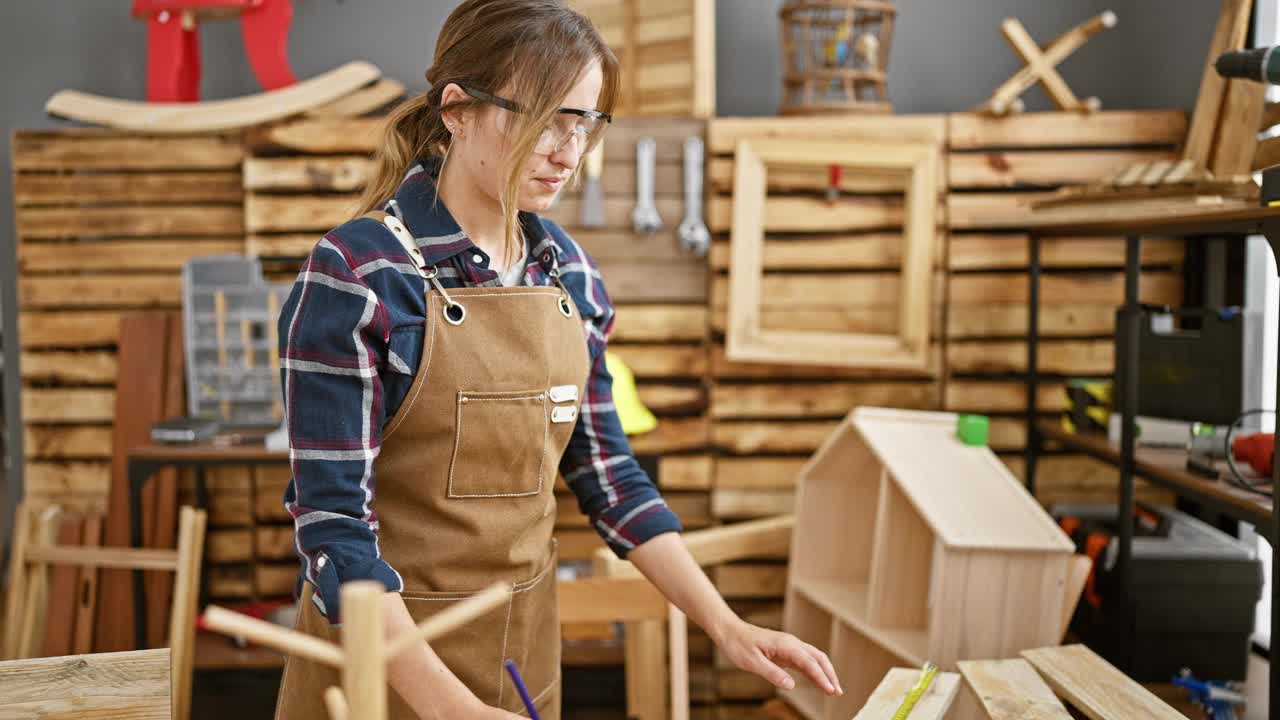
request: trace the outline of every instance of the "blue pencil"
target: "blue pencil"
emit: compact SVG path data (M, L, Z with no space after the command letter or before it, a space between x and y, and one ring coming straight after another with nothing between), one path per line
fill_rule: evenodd
M512 659L507 659L504 664L529 714L531 720L540 720L532 699Z

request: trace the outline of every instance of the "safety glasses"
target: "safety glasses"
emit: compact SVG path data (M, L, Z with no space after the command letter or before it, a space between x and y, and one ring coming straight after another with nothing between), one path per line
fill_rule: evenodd
M597 111L572 108L558 108L556 119L542 131L534 148L536 153L548 155L553 154L563 149L570 139L575 139L577 149L582 153L592 146L611 122L612 118L610 114ZM510 100L488 93L467 85L458 85L473 98L492 104L514 113L524 113L520 105Z

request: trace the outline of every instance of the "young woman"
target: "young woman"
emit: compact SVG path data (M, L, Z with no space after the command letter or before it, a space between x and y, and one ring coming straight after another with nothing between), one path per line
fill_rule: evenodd
M404 104L390 117L362 210L374 212L334 228L315 247L280 315L282 371L294 477L284 499L296 522L300 630L336 640L340 583L367 578L383 583L386 633L391 636L498 580L514 583L509 603L453 634L405 652L389 663L391 718L514 718L524 707L503 673L503 659L514 658L543 718L559 718L559 628L555 587L554 484L559 471L609 548L628 559L710 636L731 661L787 689L796 682L783 668L795 668L830 695L841 691L827 656L793 636L749 625L733 613L682 544L679 522L633 457L613 406L603 350L615 316L600 275L589 256L558 225L539 217L608 126L618 83L617 60L588 21L559 0L466 0L449 16L438 38L427 93ZM323 718L322 691L340 682L335 672L295 656L286 663L276 720Z

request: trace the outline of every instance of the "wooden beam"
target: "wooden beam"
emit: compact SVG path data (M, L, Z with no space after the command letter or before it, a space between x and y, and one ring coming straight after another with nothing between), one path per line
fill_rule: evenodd
M1044 148L1047 138L1053 138L1053 144L1062 147L1149 146L1176 146L1182 144L1187 132L1187 115L1180 111L1105 111L1084 115L1054 112L1017 114L997 117L976 113L955 113L946 116L949 127L947 140L951 150L974 150L992 148Z
M1019 659L1006 660L960 661L957 666L992 720L1070 720L1071 716L1066 709L1027 661Z
M227 170L238 171L245 157L245 147L238 133L216 133L185 137L149 136L98 128L69 128L56 130L18 130L13 133L11 146L12 166L15 171L65 171L69 170L122 171L161 170L188 172L196 170Z
M1252 0L1223 0L1217 24L1210 42L1189 131L1187 135L1182 157L1191 160L1198 167L1208 167L1216 132L1222 117L1222 108L1227 81L1218 74L1215 67L1216 58L1224 52L1242 47L1244 41L1253 4Z
M951 189L991 189L1081 184L1099 181L1119 169L1139 163L1149 163L1176 159L1175 152L1162 149L1136 150L1095 149L1084 150L992 150L984 152L953 152L947 157L948 184Z
M58 708L67 709L65 713L116 718L168 718L171 710L170 649L160 649L128 652L88 654L14 661L0 663L0 673L6 680L0 684L0 714L22 717L40 713L58 712Z
M919 677L920 669L891 668L853 720L880 720L891 717L899 708ZM933 679L929 689L923 694L911 712L911 720L942 720L956 698L960 687L960 676L955 673L938 672Z
M559 583L559 610L562 623L600 622L637 622L649 620L662 621L667 620L667 603L665 598L645 577L592 577Z
M734 384L724 383L713 386L711 393L711 417L718 419L803 418L808 419L844 417L852 407L861 405L888 406L916 409L936 408L938 403L938 384L928 381L835 381L809 384L789 383Z
M1060 647L1048 647L1022 651L1021 655L1031 663L1055 692L1063 696L1077 709L1093 720L1182 720L1184 716L1083 645L1071 645Z

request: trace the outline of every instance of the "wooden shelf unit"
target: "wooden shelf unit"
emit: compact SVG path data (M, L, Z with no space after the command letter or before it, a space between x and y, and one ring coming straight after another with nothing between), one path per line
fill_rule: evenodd
M843 697L827 698L806 686L782 695L810 720L844 720L858 712L889 668L933 662L950 671L958 660L1006 657L1026 648L1059 643L1072 543L988 447L966 446L954 437L955 414L862 407L850 412L802 469L798 482L797 519L791 550L783 623L786 630L829 653L846 691Z

